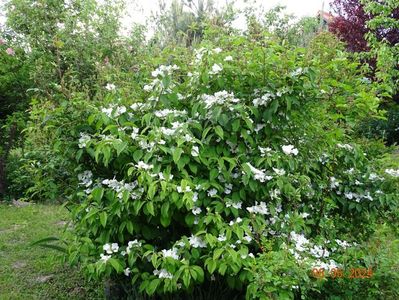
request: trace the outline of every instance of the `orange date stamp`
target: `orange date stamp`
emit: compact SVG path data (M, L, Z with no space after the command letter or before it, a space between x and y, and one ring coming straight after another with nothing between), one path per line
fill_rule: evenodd
M323 268L313 268L311 271L311 276L316 278L318 279L322 279L328 276L332 279L342 278L353 279L367 279L372 277L373 273L372 268L350 268L347 272L343 269L339 268L334 268L328 271Z

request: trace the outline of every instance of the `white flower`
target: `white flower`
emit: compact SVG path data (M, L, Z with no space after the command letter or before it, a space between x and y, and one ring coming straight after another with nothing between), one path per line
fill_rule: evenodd
M238 218L234 221L230 221L229 223L229 226L233 226L235 224L241 223L242 221L243 220L239 217L237 217Z
M206 247L206 243L199 237L192 235L191 236L189 239L189 242L192 247L195 248L204 248Z
M309 240L302 234L296 234L293 230L290 234L291 239L293 240L295 244L296 250L301 252L305 250L305 246L309 244Z
M232 61L233 59L233 57L229 55L230 56L225 57L224 61L229 62L227 61Z
M391 176L395 177L399 177L399 169L396 170L392 169L386 169L385 172L386 173Z
M110 83L108 83L105 87L107 90L112 91L116 89L116 86L114 84Z
M192 209L192 213L195 215L197 215L201 213L202 211L203 210L199 207L195 207Z
M235 97L233 93L228 93L228 92L224 90L222 91L217 92L213 95L209 95L205 94L201 96L201 99L205 104L206 109L208 109L212 107L212 106L216 104L221 105L225 104L238 103L240 100L236 98Z
M173 275L165 269L160 269L162 270L155 270L154 269L153 274L157 276L161 279L163 278L166 279L172 279L173 277Z
M260 98L255 98L253 101L254 106L256 107L261 106L265 106L274 99L274 94L270 93L266 93Z
M93 175L91 171L87 170L82 173L78 175L79 184L84 186L87 187L91 186L92 182L92 177Z
M225 234L219 234L218 239L217 237L218 241L222 242L225 241L226 241L226 237Z
M144 84L143 90L147 92L149 92L153 89L153 85L149 84L145 85Z
M237 202L228 201L227 203L226 201L226 206L227 208L232 207L237 209L241 209L242 207L242 203L241 201Z
M259 181L263 183L264 182L271 180L274 177L266 175L265 170L260 170L254 167L249 163L246 164L249 166L249 167L254 176L254 179Z
M252 237L248 236L250 235L246 235L242 238L247 242L248 242L248 243L252 241Z
M177 190L179 194L180 193L191 192L192 191L190 186L186 186L184 190L181 186L177 186Z
M193 202L196 202L198 199L198 192L193 192L193 199L192 197Z
M124 271L125 276L129 276L131 272L130 268L126 268Z
M352 151L353 149L353 147L351 145L347 144L342 144L338 143L337 146L338 147L344 149L348 151Z
M212 70L208 73L211 74L217 74L223 70L222 66L218 64L214 64L212 67Z
M199 147L197 146L193 146L191 151L191 155L194 157L197 157L199 154Z
M273 168L273 171L279 176L284 176L286 173L287 172L283 169L281 169Z
M214 188L210 190L209 189L207 193L209 197L213 197L217 195L217 190Z
M153 168L153 165L147 164L142 161L139 161L137 165L134 165L139 169L148 170Z
M258 146L259 151L260 149L261 155L262 157L266 156L270 156L271 154L272 149L268 147L265 148Z
M309 214L305 212L303 213L302 213L299 215L303 218L307 218L310 214Z
M100 258L102 262L106 263L111 257L111 255L108 255L100 254Z
M247 210L251 213L265 215L269 214L268 208L266 207L266 203L264 202L260 202L259 205L257 201L256 204L256 205L251 207L247 207Z
M79 144L79 148L84 148L88 145L86 144L91 141L91 139L90 135L84 133L80 133Z
M133 247L137 247L137 248L141 247L142 243L140 242L136 239L132 241L130 241L129 240L128 245L126 249L127 254L130 254L131 250Z
M179 260L179 255L177 253L178 250L175 248L171 248L173 249L165 250L167 249L162 250L162 254L164 258L169 257L170 257L176 260Z
M112 247L111 249L111 244L108 243L103 245L103 250L108 254L112 254L113 252Z
M119 245L117 243L113 243L112 242L111 247L112 252L116 253L116 251L117 253L119 249Z
M271 198L271 199L275 199L279 198L280 194L281 196L281 191L278 189L273 189L275 190L271 190L269 193L269 194Z
M217 54L221 53L222 51L222 49L218 47L212 50Z
M290 154L297 155L299 154L298 149L297 149L292 145L286 145L282 146L282 148L283 152L287 155L292 155Z
M339 183L336 179L335 177L330 177L330 187L331 189L335 189L335 188L339 187Z

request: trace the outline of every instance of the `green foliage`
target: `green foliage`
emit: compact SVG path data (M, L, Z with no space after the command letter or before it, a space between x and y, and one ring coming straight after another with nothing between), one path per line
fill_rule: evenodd
M153 79L141 81L131 92L135 97L125 96L116 88L106 93L102 102L88 118L89 129L82 130L77 157L81 162L79 179L81 188L70 205L75 223L76 240L70 251L70 261L81 262L92 277L127 281L147 295L189 292L199 285L209 283L217 275L230 289L245 290L249 299L290 298L299 291L303 296L322 287L308 275L314 265L329 268L343 263L342 244L352 246L365 240L373 232L374 224L382 218L396 224L397 198L397 180L380 169L380 164L368 155L368 150L347 137L355 121L373 113L378 116L378 100L345 55L339 51L327 67L317 60L309 62L303 49L290 50L268 39L228 35L220 38L217 44L205 40L194 53L181 51L166 65L160 65L152 74ZM276 280L280 275L290 271L286 279Z

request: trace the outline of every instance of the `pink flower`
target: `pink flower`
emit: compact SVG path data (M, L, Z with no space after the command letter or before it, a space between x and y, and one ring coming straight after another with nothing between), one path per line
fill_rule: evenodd
M4 43L6 42L2 39L0 39L0 45L6 44Z
M11 56L15 55L15 51L11 48L7 48L6 51L6 53L9 55L13 55Z

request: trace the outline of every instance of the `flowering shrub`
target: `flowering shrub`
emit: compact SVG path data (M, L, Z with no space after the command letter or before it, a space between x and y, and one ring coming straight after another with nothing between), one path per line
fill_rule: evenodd
M311 267L333 268L342 265L342 252L366 238L381 215L395 222L397 170L382 171L356 141L349 141L342 127L324 116L333 98L324 97L336 88L320 82L319 69L308 67L301 51L285 49L269 41L266 46L242 37L228 37L215 47L206 43L193 54L192 63L187 64L182 60L170 65L162 65L152 72L152 78L142 84L142 90L134 92L136 99L120 97L117 83L106 84L105 106L94 109L88 120L90 127L80 134L78 157L81 161L80 188L72 205L77 239L69 253L72 261L81 261L93 277L110 277L139 287L139 291L150 295L192 290L194 286L217 279L232 289L245 290L248 298L289 298L320 287L320 282L309 278ZM363 92L368 87L358 82L352 93L354 102L370 98Z

